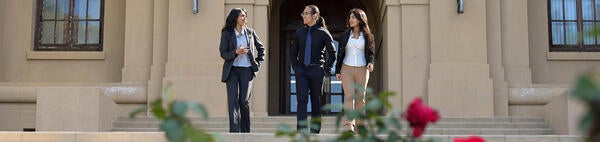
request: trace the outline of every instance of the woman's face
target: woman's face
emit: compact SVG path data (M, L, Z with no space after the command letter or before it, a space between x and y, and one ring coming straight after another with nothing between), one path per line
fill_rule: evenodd
M350 14L349 20L348 21L349 25L351 28L358 27L359 25L359 21L355 16L355 14Z
M247 18L245 17L247 17L245 12L243 11L242 10L236 20L236 24L238 25L245 26L247 22Z

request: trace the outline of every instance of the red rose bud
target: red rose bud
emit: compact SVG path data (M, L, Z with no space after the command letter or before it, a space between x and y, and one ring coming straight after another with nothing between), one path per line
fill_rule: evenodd
M438 113L433 109L423 104L421 98L416 97L413 101L412 101L407 110L402 116L403 117L408 121L413 130L413 136L416 137L420 137L423 133L424 132L426 127L429 122L436 122L438 121L440 117Z
M470 136L472 137L462 138L458 137L454 138L454 141L452 142L485 142L485 139L481 138L483 137L475 136Z

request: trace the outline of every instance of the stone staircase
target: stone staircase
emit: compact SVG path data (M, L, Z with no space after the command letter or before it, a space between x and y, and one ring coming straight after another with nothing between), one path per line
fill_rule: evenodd
M543 118L539 117L494 117L492 118L441 118L437 123L428 126L425 134L428 135L555 135L554 130L550 129ZM118 117L113 124L112 132L159 132L158 126L160 122L155 117L139 116L133 119L126 117ZM296 116L273 116L267 117L251 118L251 133L276 133L277 125L282 124L286 124L295 129ZM228 127L227 118L211 118L207 119L195 118L191 118L193 125L204 130L211 132L228 132ZM336 134L335 117L324 117L321 134ZM401 122L403 127L409 127L405 122Z

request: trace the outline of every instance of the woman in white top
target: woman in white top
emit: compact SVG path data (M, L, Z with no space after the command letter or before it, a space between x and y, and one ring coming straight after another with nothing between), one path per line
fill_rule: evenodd
M364 11L360 9L353 9L350 10L347 22L348 30L336 36L335 40L339 41L339 49L336 66L336 78L342 81L342 83L344 94L344 109L356 110L365 106L365 92L369 77L369 73L373 71L374 67L374 53L375 51L374 38L368 25L367 17ZM364 124L359 120L344 120L343 124L351 131L355 132L355 126L359 126ZM358 85L362 88L355 88L354 84Z

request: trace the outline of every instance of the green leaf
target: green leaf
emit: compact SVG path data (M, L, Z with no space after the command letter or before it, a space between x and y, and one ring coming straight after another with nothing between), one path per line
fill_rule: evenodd
M133 111L129 114L129 118L131 119L136 118L134 117L140 113L145 112L147 108L146 106L139 108Z
M158 98L158 99L151 103L151 108L152 108L151 110L154 116L161 120L165 119L166 115L165 109L163 108L162 103L163 102L161 98Z
M594 81L591 76L587 75L582 75L577 79L576 84L574 88L571 92L572 95L581 100L588 102L593 101L593 100L600 101L600 90L597 85Z
M281 136L287 135L295 133L294 130L287 125L283 124L279 124L277 127L276 137L277 135L278 137Z
M339 130L342 119L343 118L345 113L343 111L342 113L338 113L336 117L336 122L335 120L336 124L335 122L336 130L334 131L339 132ZM347 110L342 110L345 111Z
M346 141L350 139L354 138L354 133L353 133L349 131L344 131L337 139L337 140L342 141Z
M366 104L365 108L370 111L377 111L381 109L382 108L382 104L381 100L377 99L373 100L370 101L370 102Z
M584 132L588 131L593 124L595 119L596 119L597 115L598 114L592 113L586 113L588 114L584 114L586 115L582 117L579 123L579 127L581 131L582 129Z
M358 111L354 110L349 110L347 111L346 112L346 119L348 120L352 120L358 118L360 114Z
M168 140L171 142L179 142L183 141L184 137L184 132L182 128L182 125L174 118L169 118L165 120L160 124L160 130L165 132L166 135Z
M400 138L400 137L396 132L392 131L390 131L388 135L388 137L386 141L391 142L395 142L399 140Z
M185 117L186 112L188 111L188 107L187 107L186 103L184 103L180 101L175 101L171 103L171 113L172 111L174 115L181 117Z
M208 112L205 107L201 104L192 102L189 102L187 103L188 107L192 108L192 110L193 110L198 114L202 116L203 118L207 118L208 116Z
M398 121L398 119L392 116L391 117L387 117L385 120L386 126L390 126L397 130L401 130L402 128L402 127Z

